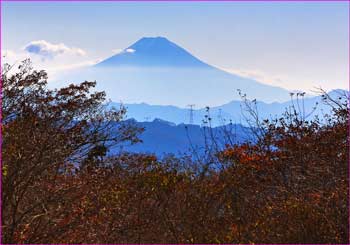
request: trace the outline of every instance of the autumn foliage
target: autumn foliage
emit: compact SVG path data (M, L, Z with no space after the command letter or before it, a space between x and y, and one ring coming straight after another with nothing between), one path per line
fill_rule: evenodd
M191 156L158 158L152 155L121 153L117 155L108 154L109 147L127 141L138 143L137 136L142 130L131 124L122 124L125 109L106 111L103 105L104 93L90 93L95 83L86 82L57 90L47 89L47 76L45 71L32 71L29 63L25 62L15 74L11 75L6 67L2 75L3 91L2 138L2 221L3 243L326 243L349 243L349 196L348 139L347 135L349 116L347 97L334 99L325 95L324 99L333 109L333 113L321 119L306 120L295 110L287 113L280 119L263 121L254 130L258 131L256 140L239 145L227 144L226 148L210 153L209 161L204 163Z

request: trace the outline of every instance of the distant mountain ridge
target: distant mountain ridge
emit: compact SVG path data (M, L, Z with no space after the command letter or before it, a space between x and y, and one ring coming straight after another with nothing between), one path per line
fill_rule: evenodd
M201 127L197 125L180 124L178 125L159 119L148 122L136 122L131 119L125 122L128 123L134 123L139 127L146 129L139 137L143 142L132 145L127 144L116 146L112 148L110 153L117 153L123 151L141 153L153 153L160 157L169 154L173 154L179 156L184 154L188 154L193 151L200 153L204 153L206 146L212 147L215 141L217 147L223 148L228 142L237 144L245 142L252 139L251 131L247 128L240 125L227 125L210 129L207 127ZM209 134L209 129L212 132ZM231 137L228 139L228 134Z
M207 113L207 109L194 110L194 124L188 124L189 114L189 110L184 108L180 108L173 106L157 106L145 104L146 103L126 105L128 118L132 118L125 121L127 123L131 122L146 130L139 137L144 142L133 145L126 144L113 148L110 152L115 153L120 151L124 151L140 153L153 153L160 157L170 153L178 156L195 151L198 153L203 153L207 144L211 148L214 141L221 149L227 142L239 144L246 141L255 141L252 132L243 118L235 120L231 118L241 114L241 101L233 101L231 102L209 110L211 119L212 134L209 134L209 123L203 124L201 121ZM305 98L303 102L294 100L294 102L274 103L269 104L258 101L256 105L261 119L280 117L285 110L294 103L297 110L305 107L305 117L312 112L315 112L305 120L310 120L314 115L318 115L322 119L323 115L331 112L331 107L323 105L321 95L309 98ZM344 90L335 90L328 93L333 99L338 100L343 95L349 95L349 92ZM111 103L108 106L120 107L120 103ZM230 136L229 142L226 136ZM207 136L214 135L213 138Z
M138 104L123 104L127 109L127 118L133 118L139 122L152 121L158 118L177 124L189 123L190 112L189 108L182 108L174 106L151 105L146 103L142 103ZM242 113L246 113L244 109L244 105L241 100L234 100L219 106L210 108L209 113L212 119L212 126L220 126L231 122L246 125L245 119L243 118ZM278 117L290 107L294 103L297 109L298 105L294 95L294 101L288 100L290 101L279 103L267 103L259 101L256 102L261 119ZM321 96L315 96L313 97L309 97L302 99L304 100L303 105L301 99L299 102L300 111L304 109L305 116L309 119L316 115L322 115L330 112L331 108L323 103ZM202 125L206 114L208 114L206 108L199 108L193 110L193 123L197 125ZM346 90L334 90L328 93L331 97L337 99L341 94L348 93ZM110 102L109 107L120 107L121 103Z

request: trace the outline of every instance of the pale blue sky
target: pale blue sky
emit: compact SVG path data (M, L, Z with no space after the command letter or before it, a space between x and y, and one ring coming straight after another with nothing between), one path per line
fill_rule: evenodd
M63 55L47 60L40 59L41 65L50 70L56 67L67 68L71 65L86 64L111 56L114 50L125 48L144 36L164 36L183 47L202 60L215 66L267 83L291 89L301 89L308 90L320 86L327 89L336 88L348 88L349 21L348 2L310 2L306 3L282 2L259 3L255 2L144 2L53 2L49 3L37 2L2 2L2 48L17 58L24 52L23 48L32 41L44 40L48 43L55 44L63 43L67 47L74 47L74 51L70 52L68 57ZM85 55L75 55L78 49L84 51Z

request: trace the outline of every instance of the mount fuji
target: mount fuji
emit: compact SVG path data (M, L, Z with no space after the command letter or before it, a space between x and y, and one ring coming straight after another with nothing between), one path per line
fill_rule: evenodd
M163 37L148 38L144 37L139 40L135 43L121 52L97 64L96 67L146 67L150 68L166 67L172 68L176 67L187 68L202 68L207 69L212 67L199 60L184 49L174 43Z
M183 48L163 37L144 37L139 40L119 53L110 57L95 65L79 72L79 76L74 76L74 79L97 80L97 89L106 91L108 98L115 102L132 103L146 103L160 105L172 105L181 107L185 107L189 104L194 104L198 107L213 106L219 106L235 99L240 99L237 89L253 98L266 102L280 102L289 100L289 92L285 89L264 84L254 80L226 72L204 62L195 57Z

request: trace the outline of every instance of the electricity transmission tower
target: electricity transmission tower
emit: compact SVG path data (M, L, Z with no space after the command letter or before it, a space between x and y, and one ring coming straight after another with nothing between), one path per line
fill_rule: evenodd
M190 111L190 115L189 124L193 124L193 117L195 104L189 104L188 106Z

